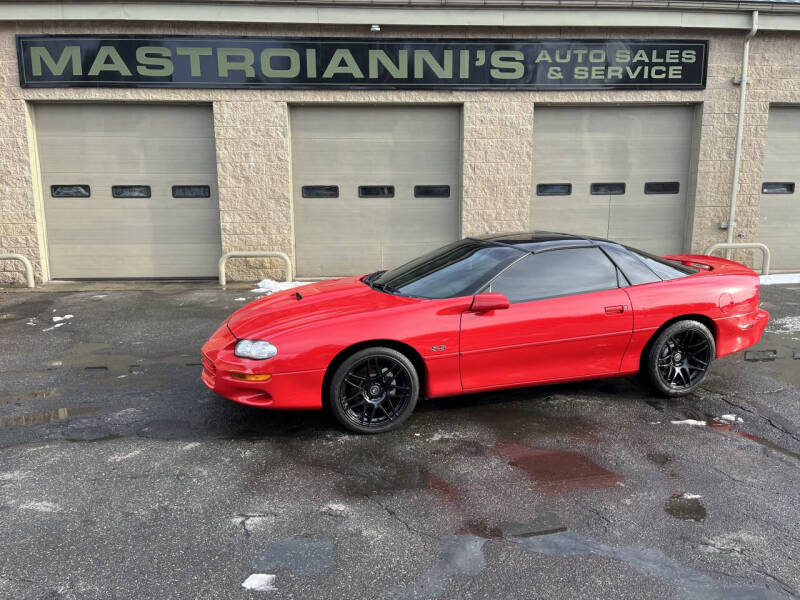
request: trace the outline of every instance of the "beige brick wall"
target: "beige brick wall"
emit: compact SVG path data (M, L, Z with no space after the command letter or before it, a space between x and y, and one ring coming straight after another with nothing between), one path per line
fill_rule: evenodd
M695 211L691 219L691 250L700 251L708 244L726 239L718 224L726 220L730 195L739 90L730 80L739 73L743 32L543 29L478 28L467 31L444 28L387 29L381 34L394 37L514 37L518 38L573 37L641 37L710 39L708 89L700 91L581 91L577 92L258 90L82 89L21 89L18 84L14 33L124 33L366 36L367 28L292 26L220 26L180 24L49 24L31 25L0 24L0 251L25 253L35 265L37 280L47 276L42 259L44 228L37 226L37 202L30 150L34 143L26 133L26 105L42 101L194 102L212 103L217 147L220 212L223 251L255 249L283 251L293 257L292 212L288 106L294 103L445 103L463 106L462 235L528 228L528 203L531 194L533 127L536 104L638 104L677 103L702 105ZM757 239L759 193L769 103L800 103L800 60L795 52L800 36L761 33L753 43L750 92L748 96L737 230L745 241ZM277 267L260 260L238 260L230 263L230 280L281 275ZM17 264L0 264L0 281L18 280Z

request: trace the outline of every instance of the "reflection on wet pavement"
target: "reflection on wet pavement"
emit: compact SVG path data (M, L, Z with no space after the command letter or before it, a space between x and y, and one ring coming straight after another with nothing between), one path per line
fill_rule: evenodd
M393 598L435 598L440 596L444 593L451 578L455 576L474 576L480 573L486 566L486 562L483 552L483 546L487 539L475 535L465 534L458 534L445 538L439 557L435 564L421 575L414 581L407 584L402 584L393 589L389 596Z
M736 432L741 436L757 443L765 447L795 459L800 460L800 453L793 452L763 438L758 437L752 434L741 432Z
M4 417L0 418L0 427L19 426L32 426L61 421L76 416L91 414L98 412L99 408L93 407L63 407L55 409L26 414L12 417Z
M515 444L498 446L498 451L509 460L510 464L525 471L538 487L546 491L561 492L576 489L593 489L613 486L622 481L621 476L598 465L582 454L570 451L534 448Z
M665 502L665 511L673 517L684 520L693 520L697 522L703 521L706 517L707 513L705 508L700 501L699 497L686 494L674 494Z
M333 540L328 537L294 537L271 544L262 552L251 561L251 566L259 571L273 572L284 568L299 575L314 576L324 573L332 567L335 559L335 554Z
M597 542L574 532L564 532L546 536L514 539L518 544L535 552L556 556L596 555L623 561L645 574L667 579L677 580L681 597L694 599L723 598L758 599L781 598L781 596L764 587L744 584L725 584L702 572L671 559L658 549L638 547L615 547Z

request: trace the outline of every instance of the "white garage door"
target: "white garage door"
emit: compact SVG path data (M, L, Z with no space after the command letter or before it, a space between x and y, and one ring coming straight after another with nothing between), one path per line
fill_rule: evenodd
M800 270L800 245L797 240L800 229L800 191L797 187L800 175L800 107L771 107L769 115L765 164L760 203L758 241L766 244L772 252L772 270L794 271Z
M221 252L214 135L211 108L199 106L112 105L66 104L62 105L40 105L35 108L35 122L43 184L43 191L51 276L55 278L85 278L214 277Z
M533 197L530 206L531 228L596 236L610 239L659 254L682 252L684 244L693 124L692 107L536 107L534 113Z
M331 276L361 273L392 267L458 238L459 224L458 216L460 147L460 112L456 107L306 107L294 107L291 112L292 175L297 271L301 277Z

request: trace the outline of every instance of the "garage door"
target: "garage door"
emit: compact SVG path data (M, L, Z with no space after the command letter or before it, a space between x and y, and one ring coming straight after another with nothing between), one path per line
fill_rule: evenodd
M309 277L357 274L396 266L418 255L457 239L459 228L458 214L460 147L460 113L456 107L359 107L296 107L291 111L292 168L297 270L299 276Z
M534 113L534 134L533 195L530 207L531 228L605 237L659 254L681 252L684 247L689 172L692 138L693 108L677 107L536 107Z
M43 185L44 204L51 277L58 278L213 277L221 251L215 151L211 107L94 105L71 104L67 105L38 105L34 112Z
M800 228L800 191L797 187L800 175L800 107L771 107L769 115L765 166L760 203L758 241L766 244L772 252L772 270L800 270L800 244L796 242Z

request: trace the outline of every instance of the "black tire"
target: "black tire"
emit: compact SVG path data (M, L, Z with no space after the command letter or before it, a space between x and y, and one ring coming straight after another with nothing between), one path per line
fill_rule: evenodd
M357 352L346 359L337 369L331 381L329 392L330 409L341 424L352 431L367 434L382 433L400 426L412 413L417 403L419 394L419 376L411 360L401 352L388 347L370 347Z
M650 382L657 391L664 396L673 397L685 396L699 387L705 379L716 353L714 337L704 324L693 320L682 320L670 325L656 337L649 349L646 359L647 371Z

